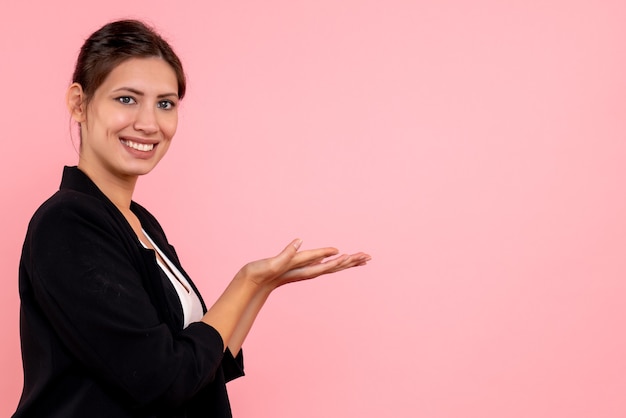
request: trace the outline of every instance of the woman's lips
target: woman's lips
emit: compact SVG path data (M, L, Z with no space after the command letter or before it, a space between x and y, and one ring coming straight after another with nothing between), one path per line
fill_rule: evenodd
M155 147L155 143L143 143L135 142L131 140L127 139L120 139L120 142L125 145L125 146L139 151L146 152L150 151Z

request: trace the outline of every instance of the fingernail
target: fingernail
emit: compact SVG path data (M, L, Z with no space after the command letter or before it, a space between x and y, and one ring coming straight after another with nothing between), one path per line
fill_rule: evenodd
M293 245L297 251L299 249L302 243L302 240L301 239L297 239L293 244Z

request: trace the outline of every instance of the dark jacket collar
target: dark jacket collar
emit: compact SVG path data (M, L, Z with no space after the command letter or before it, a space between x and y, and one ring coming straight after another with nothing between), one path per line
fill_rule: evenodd
M76 166L65 166L63 172L60 189L69 189L74 190L99 198L109 200L106 196L88 176Z
M98 187L85 173L76 166L65 166L63 172L62 178L60 186L60 190L70 190L78 192L99 200L107 207L110 213L126 226L129 236L135 237L140 246L140 242L132 228L120 210L115 205ZM132 200L130 209L139 219L142 226L146 231L150 237L156 241L158 246L170 257L175 254L170 254L170 246L164 238L164 234L157 221L147 210Z
M93 181L90 177L76 166L65 166L63 172L60 186L60 190L66 189L76 191L98 199L102 201L121 216L123 217L123 215L115 205L101 190ZM130 209L137 215L142 223L142 227L146 227L143 222L146 222L146 214L148 213L145 209L135 202L131 201Z

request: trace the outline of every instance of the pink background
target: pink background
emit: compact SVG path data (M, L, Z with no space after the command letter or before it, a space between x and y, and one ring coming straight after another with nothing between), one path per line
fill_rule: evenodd
M626 4L622 1L397 1L252 1L168 2L115 0L98 2L5 2L0 13L2 153L2 219L0 316L4 333L0 355L0 417L14 412L22 382L18 324L17 264L26 225L34 209L58 187L62 165L77 163L63 98L82 39L109 20L125 17L143 18L155 24L180 53L189 76L189 93L181 109L180 127L169 155L151 175L141 180L135 197L158 216L208 302L214 299L244 262L273 254L296 236L305 239L304 246L335 245L345 251L368 251L375 257L368 267L281 290L272 297L247 342L247 377L229 384L235 417L626 417L626 280L626 23Z

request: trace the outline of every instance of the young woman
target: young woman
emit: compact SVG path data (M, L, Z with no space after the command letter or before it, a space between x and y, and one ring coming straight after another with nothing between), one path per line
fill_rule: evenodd
M151 171L167 151L176 130L178 105L185 93L185 77L179 59L168 44L150 28L138 21L119 21L108 24L90 36L82 47L67 95L67 103L72 119L79 124L81 138L78 166L64 168L60 189L37 210L29 225L20 262L21 334L24 371L24 390L14 417L231 417L225 383L244 374L241 347L255 319L271 292L283 285L366 264L370 257L363 253L339 256L334 247L299 251L301 240L294 240L277 256L249 263L238 272L218 300L207 309L192 280L186 274L156 218L131 199L138 177Z

